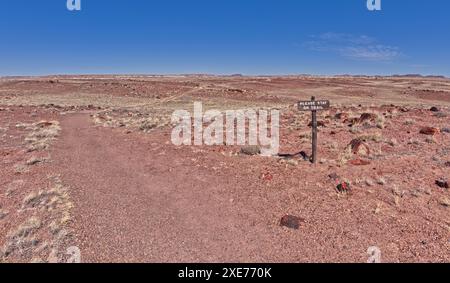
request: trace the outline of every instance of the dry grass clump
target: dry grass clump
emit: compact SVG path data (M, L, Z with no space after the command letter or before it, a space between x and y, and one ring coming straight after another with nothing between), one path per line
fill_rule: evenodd
M47 190L41 190L37 192L33 192L26 196L23 201L22 206L22 210L35 208L44 209L50 211L60 209L66 210L72 208L72 204L69 199L68 189L59 182Z
M104 127L117 128L123 128L136 129L145 133L147 133L154 129L162 128L171 125L171 120L169 116L160 115L144 114L137 112L117 112L117 113L109 111L95 114L93 118L95 124L100 125Z
M426 143L433 144L437 143L437 141L435 137L436 136L431 136L433 137L427 137L425 140Z
M14 193L20 188L24 185L24 181L22 180L16 180L7 185L6 194L4 194L8 197Z
M26 129L32 131L26 136L25 140L27 147L28 152L38 151L47 149L50 145L58 136L61 129L58 121L41 121L41 122L35 123L27 126Z
M383 116L379 116L379 114L375 121L376 125L376 127L380 129L384 129L385 127L386 120L385 119Z
M363 130L359 127L355 125L351 127L350 132L353 134L359 134L363 132Z
M69 242L71 238L71 233L66 224L71 220L71 210L73 206L70 200L69 193L69 189L63 185L58 177L50 177L52 185L47 188L29 194L23 199L22 206L18 213L29 215L34 215L17 228L12 230L8 235L5 243L0 253L0 261L8 261L20 259L20 261L59 262L62 258L60 253L63 246ZM44 238L46 240L41 243Z
M338 164L342 166L343 165L344 165L350 160L354 157L351 147L348 147L339 155L338 160Z
M25 165L21 164L17 164L15 165L14 166L14 172L17 174L22 174L28 172L29 170Z
M300 142L303 143L310 143L312 139L312 135L310 131L306 132L303 132L299 134Z
M37 217L33 216L28 219L13 231L8 234L6 242L2 249L0 257L3 260L11 254L15 252L19 252L21 254L28 252L39 243L39 240L34 237L35 232L40 229L42 225L41 220Z
M412 138L408 141L408 145L419 145L421 144L420 141L414 138Z
M360 136L357 138L365 142L370 142L370 141L378 143L383 141L383 137L382 133L376 132L378 133L376 133L365 135Z
M446 207L450 207L450 199L446 198L442 198L439 202L442 206Z
M407 126L413 125L417 122L413 119L407 119L406 121L405 119L404 125Z
M42 163L48 160L45 158L37 157L33 157L28 160L27 159L26 165L31 166L35 165L39 163Z
M380 176L377 180L377 184L381 185L383 185L381 186L386 185L387 182L385 178L381 177Z

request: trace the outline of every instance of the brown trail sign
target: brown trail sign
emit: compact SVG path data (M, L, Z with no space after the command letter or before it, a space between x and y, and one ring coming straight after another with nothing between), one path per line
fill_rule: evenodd
M326 101L324 100L320 101L316 101L314 96L313 96L310 101L302 101L298 102L298 107L300 111L312 111L312 153L311 162L315 164L317 161L317 111L322 110L328 109L330 106L330 101Z

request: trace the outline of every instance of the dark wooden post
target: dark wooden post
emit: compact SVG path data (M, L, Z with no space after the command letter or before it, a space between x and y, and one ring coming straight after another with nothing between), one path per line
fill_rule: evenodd
M311 162L314 164L316 164L317 160L317 118L317 112L318 111L314 110L312 112L312 151ZM311 99L311 101L315 102L315 98L314 95Z
M317 111L328 109L330 106L330 101L324 100L316 101L315 97L313 96L310 101L298 101L298 107L300 111L312 111L312 120L311 124L312 130L312 152L310 160L313 164L317 164L317 148L318 134L318 130Z

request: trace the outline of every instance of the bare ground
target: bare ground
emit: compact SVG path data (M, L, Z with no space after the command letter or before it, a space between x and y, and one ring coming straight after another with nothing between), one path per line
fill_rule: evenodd
M450 135L441 130L449 126L450 82L444 79L406 78L314 78L310 77L256 78L183 77L173 78L123 77L118 78L58 77L0 80L2 155L0 210L2 262L49 261L56 252L57 261L65 261L64 250L72 244L80 247L84 262L366 262L370 245L381 248L383 262L450 262L449 191L435 185L437 179L449 179ZM249 107L274 107L282 109L281 139L282 151L287 153L310 152L309 116L295 110L292 104L311 95L332 100L333 108L319 116L326 126L319 131L321 164L313 165L298 158L288 159L241 155L239 147L177 147L171 144L169 117L174 108L192 109L192 101L202 100L207 108L230 109ZM358 119L363 113L374 113L378 119L362 124L345 122L335 117L338 112ZM280 218L288 213L302 218L299 230L280 227ZM370 149L370 153L347 154L347 144L359 137ZM351 184L351 191L343 193L336 192L336 181L328 176L333 173ZM61 130L53 136L36 125L43 121L56 122ZM54 204L44 197L56 187L60 190ZM440 131L433 136L419 134L424 127L434 127ZM43 140L29 140L32 132L39 132ZM29 202L30 194L40 195L39 202ZM352 164L354 160L365 160L368 165L358 166ZM47 146L30 151L30 144ZM440 115L428 110L438 105ZM44 123L44 129L54 126Z

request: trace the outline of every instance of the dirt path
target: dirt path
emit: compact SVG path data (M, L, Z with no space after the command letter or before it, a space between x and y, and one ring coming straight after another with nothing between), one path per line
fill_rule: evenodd
M134 132L127 134L124 129L103 128L94 126L88 114L73 114L61 118L61 136L53 147L52 158L55 170L70 189L72 202L75 206L73 213L73 226L84 262L366 262L368 247L375 245L383 250L383 260L387 262L448 261L448 233L445 222L445 208L434 203L444 192L436 189L426 195L404 197L401 208L391 203L392 193L389 188L376 190L356 189L347 197L336 194L332 185L323 185L314 180L323 180L333 170L324 165L311 170L310 164L287 167L275 160L239 157L228 157L211 148L204 152L194 147L177 148L170 143L170 132L156 131L149 134ZM279 220L284 214L291 214L306 218L299 231L280 227ZM269 167L274 175L272 182L264 181L261 176ZM344 175L362 174L357 167L350 172L341 170ZM382 213L373 212L382 200Z
M248 226L249 219L245 210L240 209L236 210L227 191L228 184L210 174L202 174L200 170L193 172L188 157L175 154L166 154L160 137L151 138L137 134L126 134L122 131L93 127L89 115L81 114L65 117L61 124L63 131L59 142L55 147L53 154L57 168L62 168L62 177L72 188L71 194L75 207L74 215L75 229L82 251L83 261L107 262L114 261L164 262L193 261L258 261L270 259L262 247L263 242L259 241L260 231ZM266 239L268 247L272 239Z

